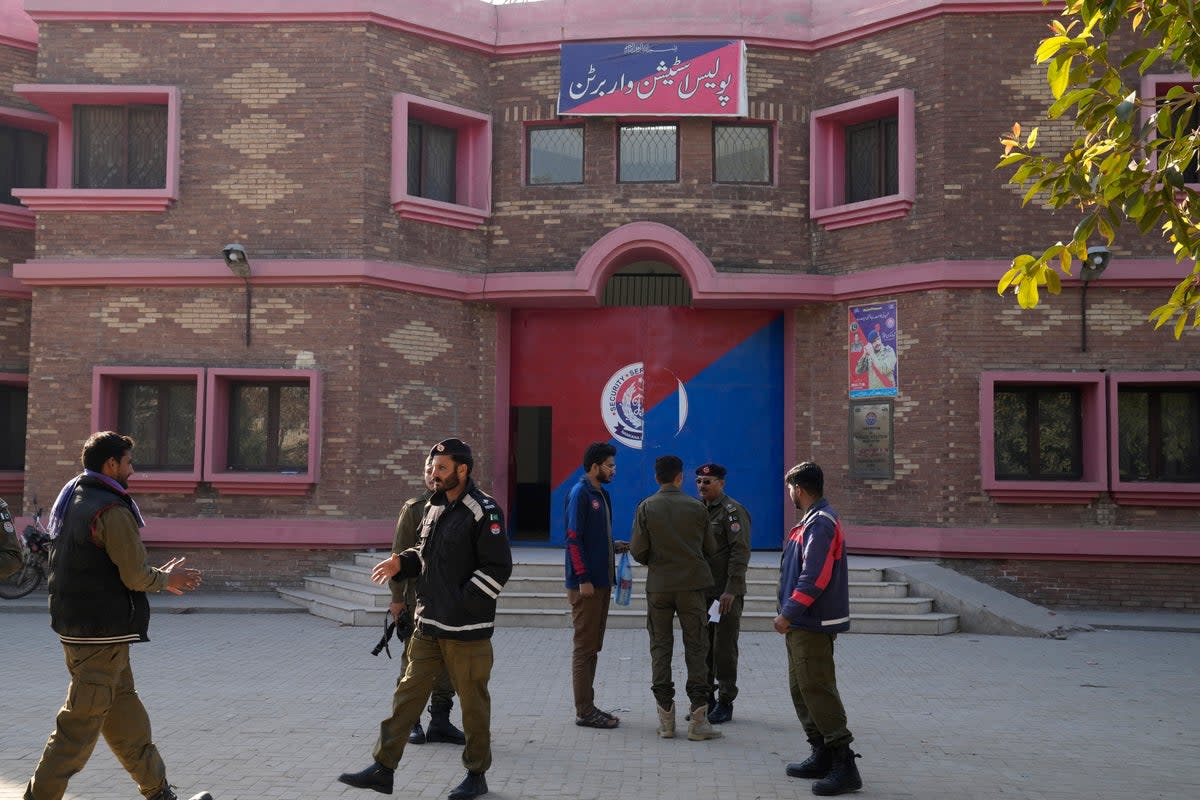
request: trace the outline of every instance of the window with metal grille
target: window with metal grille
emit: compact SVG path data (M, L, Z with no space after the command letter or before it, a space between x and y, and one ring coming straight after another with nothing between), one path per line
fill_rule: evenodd
M46 188L47 136L43 133L6 126L0 126L0 204L20 205L20 201L11 194L13 188Z
M772 145L771 128L766 125L743 125L713 124L713 181L718 182L769 184L772 180Z
M118 429L134 438L137 446L135 463L139 471L193 469L195 456L196 410L196 381L126 381L121 383L118 396Z
M635 273L617 273L612 275L605 287L602 302L602 306L681 306L686 307L691 305L690 287L685 279L677 273L659 273L637 272Z
M230 408L227 457L229 470L296 472L308 470L309 436L309 385L305 382L233 382L230 386Z
M898 118L893 116L845 127L846 177L845 197L847 204L896 194L899 190L898 149Z
M451 203L455 203L457 141L458 133L455 129L424 122L410 120L408 124L408 167L407 171L408 193L415 196Z
M74 110L74 188L123 189L161 189L166 187L167 136L167 105L75 105Z
M619 129L619 160L618 173L620 182L674 182L678 180L678 127L675 123L667 124L622 124Z
M0 470L24 470L25 451L27 406L27 390L25 386L6 385L0 384L0 441L3 445L0 449Z
M584 127L580 125L565 127L534 126L527 129L527 182L531 185L560 184L577 184L583 182Z
M1118 389L1118 452L1120 481L1135 481L1200 482L1200 388L1191 387L1165 388L1154 386L1122 386Z
M1078 388L1070 386L1041 386L1033 387L997 386L994 391L995 477L1000 480L1076 480L1082 476L1081 394Z

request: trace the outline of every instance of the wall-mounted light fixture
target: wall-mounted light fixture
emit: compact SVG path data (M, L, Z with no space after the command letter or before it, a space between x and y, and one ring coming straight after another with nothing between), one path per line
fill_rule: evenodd
M251 270L245 248L240 244L232 243L226 245L223 249L223 256L226 264L232 273L244 281L245 291L245 329L244 338L246 346L250 346L251 334L251 314L252 306L250 281Z
M1088 247L1086 259L1080 267L1080 278L1083 282L1081 294L1081 352L1087 352L1087 344L1086 301L1088 285L1102 274L1111 261L1111 251L1105 246Z

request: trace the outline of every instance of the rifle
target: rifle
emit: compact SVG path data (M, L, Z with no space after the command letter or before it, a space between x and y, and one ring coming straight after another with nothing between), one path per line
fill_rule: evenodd
M389 645L391 639L393 635L402 642L406 641L413 633L414 625L410 617L402 613L399 618L392 618L390 611L385 613L383 634L380 640L371 651L372 656L378 656L381 651L385 651L390 659L392 658Z

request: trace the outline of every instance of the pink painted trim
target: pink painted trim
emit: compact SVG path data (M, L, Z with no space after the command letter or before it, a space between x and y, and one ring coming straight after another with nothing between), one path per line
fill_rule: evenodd
M0 46L4 46L28 50L36 50L38 42L38 26L25 11L22 0L0 0Z
M36 226L36 218L34 212L27 208L5 204L0 204L0 228L15 230L34 230Z
M478 227L491 213L491 164L492 142L491 115L399 92L393 97L392 188L392 203L399 216L461 228L472 229ZM411 119L456 129L458 133L456 160L456 197L462 202L448 203L411 195L407 192L408 180L408 124Z
M320 470L322 389L320 372L313 370L225 368L209 368L207 374L203 471L204 479L219 491L228 494L281 495L303 495L318 483ZM310 390L308 465L307 472L291 475L268 472L244 472L227 470L223 465L227 463L230 399L230 383L236 380L290 381L308 380Z
M28 301L32 299L32 292L25 284L14 278L4 274L0 274L0 297Z
M345 550L375 547L390 548L394 534L395 519L370 520L235 518L156 518L147 518L147 526L142 532L143 541L152 546L277 549L288 550L311 548Z
M916 196L915 101L913 91L909 89L900 89L814 111L810 120L810 139L812 146L810 161L810 217L827 229L837 229L905 216L913 206ZM898 141L898 192L893 195L849 204L845 203L845 142L844 131L847 126L893 115L897 115Z
M743 38L749 43L807 51L839 44L887 29L946 14L1056 13L1058 9L1039 0L848 0L835 3L797 3L793 0L760 0L703 8L703 15L678 3L640 3L623 0L599 4L560 1L494 6L472 0L445 0L438 3L416 0L266 0L251 7L233 0L184 3L167 0L108 0L101 11L90 0L26 0L25 8L35 21L101 21L130 20L251 24L263 22L368 22L487 53L512 54L551 51L562 41L615 40L667 38Z
M1164 95L1172 86L1179 85L1186 88L1196 85L1199 81L1187 73L1175 73L1171 74L1151 74L1143 76L1140 83L1138 97L1143 101ZM1142 106L1139 110L1140 121L1143 126L1147 125L1155 110L1153 107ZM1157 168L1158 151L1151 151L1150 159L1153 167ZM1158 138L1157 129L1151 129L1150 135L1151 139ZM1195 189L1200 189L1200 184L1186 184Z
M91 430L116 430L118 426L120 385L127 381L155 381L192 378L196 386L193 465L192 470L135 472L130 481L131 488L142 492L193 493L202 479L205 372L204 368L142 366L97 366L93 368Z
M56 122L49 145L50 151L46 189L16 189L13 194L34 211L164 211L179 196L181 94L176 86L124 86L68 84L17 84L13 90L48 112ZM73 109L76 104L125 105L134 103L166 103L168 118L165 186L161 189L130 189L114 190L73 188Z
M980 377L980 463L982 488L995 500L1002 503L1089 504L1108 488L1106 435L1107 415L1104 374L1100 372L1020 372L984 371ZM995 417L994 390L999 385L1030 385L1073 385L1082 389L1081 412L1083 476L1078 481L1025 481L1001 480L995 477Z
M848 547L851 553L978 558L1018 558L1056 560L1115 560L1145 562L1200 563L1200 539L1193 530L1141 530L1067 529L1048 527L1018 528L918 528L860 525L846 522Z
M1116 372L1108 374L1108 404L1110 411L1108 426L1108 440L1111 444L1108 459L1111 494L1116 502L1123 505L1139 505L1200 507L1200 483L1124 481L1120 479L1120 469L1118 395L1122 385L1140 385L1200 387L1200 371L1186 371L1132 372Z
M493 476L494 496L505 511L505 518L508 523L507 513L512 487L512 477L509 470L512 444L511 419L511 309L499 308L495 312L496 316L495 365L495 389L493 411L494 440L492 452L496 454L495 462L490 465Z
M59 133L59 119L46 114L8 107L0 107L0 124L45 134L47 138L46 186L55 185L58 171L57 160L53 155L57 152ZM0 205L0 227L18 230L33 230L36 226L36 217L32 209L16 206Z

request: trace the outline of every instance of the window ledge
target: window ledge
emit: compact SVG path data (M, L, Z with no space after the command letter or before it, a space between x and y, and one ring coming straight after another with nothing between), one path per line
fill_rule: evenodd
M0 228L18 230L34 230L36 226L36 219L33 211L25 207L6 204L0 204Z
M16 189L12 192L30 209L35 212L164 212L175 199L167 189L57 189Z
M25 478L24 470L0 471L0 494L9 495L8 499L12 507L20 507L20 494L23 490Z
M138 492L179 494L190 494L195 492L200 482L200 474L193 472L151 472L136 472L130 479L131 490Z
M913 198L902 195L891 195L884 197L853 203L834 206L812 211L810 217L827 230L832 230L866 224L906 216L914 204Z
M1200 483L1130 482L1117 482L1113 487L1111 494L1115 502L1121 505L1143 505L1185 507L1200 507Z
M995 502L1018 504L1067 504L1086 505L1097 499L1106 488L1102 482L1064 481L994 481L985 483L984 490Z
M316 484L314 477L308 473L289 475L274 473L222 473L208 476L208 482L219 492L232 495L255 495L298 496L307 494Z
M434 223L465 229L473 229L482 224L489 215L486 210L409 195L403 195L393 202L393 206L398 215L405 218Z

